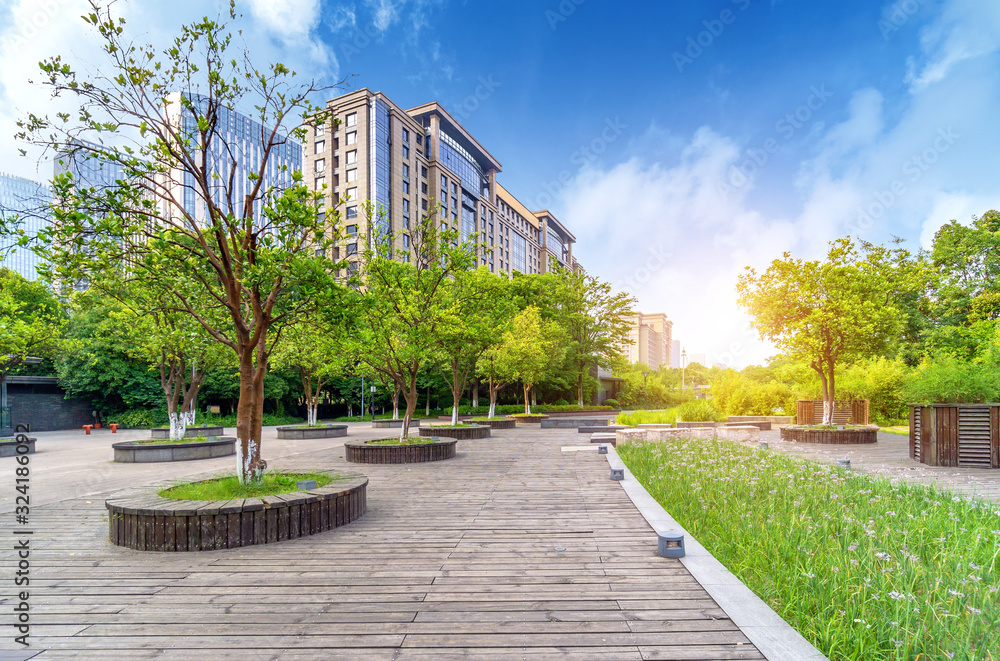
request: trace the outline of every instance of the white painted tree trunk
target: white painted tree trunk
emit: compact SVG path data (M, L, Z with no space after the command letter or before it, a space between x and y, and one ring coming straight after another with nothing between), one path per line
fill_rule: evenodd
M823 426L829 426L833 424L832 415L833 417L833 407L831 401L824 400L823 405Z
M187 413L168 412L168 417L170 429L170 440L179 440L184 438L187 426Z
M488 415L491 419L495 417L496 401L495 397L491 397Z
M196 409L192 408L190 411L185 412L187 424L187 426L191 427L195 426L196 418Z
M307 424L310 426L315 426L318 424L317 420L318 416L317 413L318 409L318 405L315 403L311 403L307 408Z
M451 423L453 426L458 424L458 407L454 405L453 404Z

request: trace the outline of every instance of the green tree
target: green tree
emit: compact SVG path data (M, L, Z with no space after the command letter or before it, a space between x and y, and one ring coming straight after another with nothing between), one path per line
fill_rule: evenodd
M0 269L0 385L9 374L23 365L30 359L53 357L61 346L66 317L59 303L41 283L28 281L18 274L7 269Z
M500 344L490 348L485 357L498 382L509 383L521 381L524 397L525 414L531 414L530 393L532 388L547 372L552 361L560 358L559 336L561 332L556 324L543 320L538 307L529 306L516 315L511 322L510 328L503 334ZM495 407L495 398L491 398L491 415Z
M100 274L120 269L134 283L160 282L170 294L168 310L193 316L214 339L233 350L241 377L237 414L237 459L240 481L257 481L267 464L261 459L261 430L268 359L283 327L313 313L323 295L333 288L333 264L320 257L333 243L319 212L323 197L302 185L300 172L290 172L276 159L287 150L289 137L305 138L305 123L330 124L330 115L309 102L333 86L296 82L296 74L280 63L256 68L249 53L235 48L225 20L205 19L183 27L171 46L162 51L127 34L125 21L95 2L83 19L95 30L105 60L81 74L58 55L40 62L44 85L56 95L79 102L79 111L48 118L32 114L19 123L21 138L59 153L119 167L123 174L114 187L87 187L66 174L54 178L54 222L41 236L50 279L56 282L90 281ZM226 119L229 109L249 110L264 129L231 142ZM276 185L270 175L281 170L288 174L285 184ZM212 314L198 306L201 300L211 300ZM326 220L338 225L336 213L326 213ZM253 162L236 155L256 153Z
M862 257L848 238L833 241L825 262L793 259L788 253L773 262L764 273L759 274L751 268L741 275L737 287L740 303L750 315L752 324L762 336L792 356L806 360L820 378L824 404L824 424L831 424L835 394L835 371L839 362L880 354L897 335L899 327L898 313L891 298L884 253L874 252Z
M281 344L272 355L272 365L276 368L287 368L295 370L299 375L302 385L306 411L306 420L309 427L318 425L317 412L321 392L331 379L345 373L355 362L347 347L347 338L342 325L338 324L330 328L315 322L301 321L285 330L286 336Z
M606 368L610 367L612 360L620 354L620 349L628 335L629 329L628 317L634 314L635 299L624 293L613 293L610 285L580 271L572 271L556 266L553 278L557 321L565 329L567 337L566 358L572 370L577 386L577 400L580 407L584 406L584 382L591 367L596 364Z
M383 232L383 211L369 203L362 205L367 228L364 236L358 238L367 242L360 269L363 286L360 290L360 324L356 339L360 360L385 380L394 384L403 395L406 406L400 437L406 439L417 404L419 375L433 359L447 315L449 283L457 274L474 267L475 253L468 244L459 243L455 230L440 230L435 226L434 214L422 217L409 231L410 246L402 256L393 254L392 246Z

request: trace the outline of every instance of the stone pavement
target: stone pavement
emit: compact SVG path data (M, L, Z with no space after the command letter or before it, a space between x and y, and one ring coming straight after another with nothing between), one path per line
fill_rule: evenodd
M31 641L43 658L128 659L523 659L762 659L762 655L679 561L656 556L656 536L617 482L610 481L607 460L593 451L561 452L562 445L590 445L576 430L498 430L490 440L461 441L456 459L425 464L378 466L347 464L343 458L343 438L278 442L269 428L262 446L271 467L281 469L324 469L369 476L368 513L357 522L318 535L270 545L197 553L138 552L109 544L104 500L110 494L233 470L235 457L166 464L112 464L110 443L144 434L39 434L38 454L32 456ZM0 607L9 623L16 591L10 578L17 559L9 543L0 544ZM13 530L13 459L0 460L0 520L4 530ZM348 438L386 437L386 431L352 424ZM16 649L9 628L0 650Z
M1000 503L1000 470L993 469L927 466L909 458L908 436L879 432L877 444L860 445L799 443L780 441L780 431L761 432L761 440L768 442L769 449L823 463L835 463L838 458L850 458L852 469L864 473L877 475L892 479L903 479L914 483L933 486L953 492L958 495L977 496Z

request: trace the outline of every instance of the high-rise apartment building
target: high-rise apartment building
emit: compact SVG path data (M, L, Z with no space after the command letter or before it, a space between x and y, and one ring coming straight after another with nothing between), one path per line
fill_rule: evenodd
M363 203L370 200L381 213L373 233L390 243L394 256L407 261L411 244L409 232L423 215L433 215L442 228L457 230L464 241L478 234L477 262L495 272L541 273L547 271L549 254L570 268L576 264L571 252L575 237L548 211L531 212L496 181L502 167L498 160L436 101L404 111L382 93L363 89L331 99L326 106L338 121L335 131L332 122L313 127L307 140L304 176L318 191L325 187L327 205L341 209L346 237L335 256L355 264L365 246L359 246L357 237L366 232Z
M627 319L631 325L628 338L622 348L622 352L629 362L644 364L654 370L664 367L673 367L672 350L673 346L672 329L673 322L663 313L646 314L638 313Z
M36 237L39 231L52 221L49 207L52 198L50 190L42 184L14 175L0 174L0 215L9 228L16 222L19 229L30 239ZM19 246L17 237L9 235L0 238L0 266L16 272L28 280L34 280L38 277L37 268L40 262L38 256L28 248Z
M672 341L671 354L671 368L681 368L681 344L679 340L675 339Z

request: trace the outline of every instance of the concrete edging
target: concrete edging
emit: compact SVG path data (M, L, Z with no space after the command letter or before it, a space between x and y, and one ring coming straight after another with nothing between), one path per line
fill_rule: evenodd
M608 450L607 458L611 468L624 468L625 479L620 482L627 495L651 527L656 531L673 530L684 534L686 555L680 561L691 574L765 657L769 661L829 661L827 657L802 636L711 554L666 511L631 473L612 445Z

